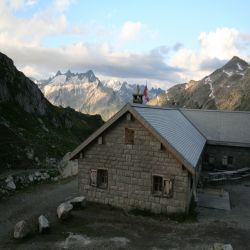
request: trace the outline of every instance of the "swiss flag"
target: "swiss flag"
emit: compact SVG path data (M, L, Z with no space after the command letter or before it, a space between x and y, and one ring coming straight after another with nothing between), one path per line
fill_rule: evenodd
M146 84L143 92L144 98L146 101L147 103L149 101L148 92L147 86Z

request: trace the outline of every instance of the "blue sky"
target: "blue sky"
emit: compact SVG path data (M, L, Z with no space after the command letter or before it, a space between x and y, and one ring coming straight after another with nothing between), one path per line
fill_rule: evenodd
M167 88L173 84L188 81L192 79L198 80L222 65L233 56L237 55L250 62L250 26L249 17L250 1L200 1L194 0L184 1L148 1L144 0L130 1L108 1L52 0L4 0L0 5L0 45L3 52L12 57L19 69L24 71L27 75L38 78L47 78L59 69L65 71L69 68L73 71L83 71L91 69L102 79L114 78L134 82L143 82L147 79L151 85Z

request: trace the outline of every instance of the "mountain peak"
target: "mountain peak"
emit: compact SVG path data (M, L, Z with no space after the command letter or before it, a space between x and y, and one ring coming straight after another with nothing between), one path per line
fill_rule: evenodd
M245 61L237 56L233 56L235 57L231 57L233 58L227 62L227 63L221 68L225 70L236 71L244 71L247 67L248 69L249 64Z
M62 74L60 70L58 70L55 76L63 75Z
M96 80L96 77L93 71L91 70L89 70L85 73L89 80L92 82Z
M65 74L66 76L70 76L72 74L70 70L68 69L66 73Z

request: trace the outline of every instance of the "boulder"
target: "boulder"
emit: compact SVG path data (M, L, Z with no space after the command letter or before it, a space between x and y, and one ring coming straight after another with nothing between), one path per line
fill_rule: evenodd
M68 201L71 205L72 204L74 209L77 208L82 208L86 207L86 198L83 196L79 196L77 197L76 197Z
M40 215L38 219L39 232L42 233L48 231L49 227L49 222L47 218L43 215Z
M57 180L58 182L59 178L57 175L56 177L52 177L51 179L56 182Z
M14 178L10 175L6 178L5 182L7 183L10 182L14 182Z
M42 174L38 171L36 171L35 174L36 177L40 177L41 175Z
M25 220L22 220L20 221L15 225L14 230L14 238L17 239L21 239L27 236L30 232L30 228L28 224Z
M11 190L11 191L16 189L16 184L15 186L14 178L12 176L8 176L5 181L6 183L6 188L7 190Z
M28 177L29 182L33 182L34 181L34 177L31 173Z
M6 184L6 189L9 190L16 190L16 186L14 182L15 181L11 181Z
M45 179L49 179L50 177L50 176L46 171L44 174L43 172L43 176Z
M71 203L67 202L60 204L57 208L57 214L58 218L62 220L68 218L70 215L72 208L73 210L73 205Z

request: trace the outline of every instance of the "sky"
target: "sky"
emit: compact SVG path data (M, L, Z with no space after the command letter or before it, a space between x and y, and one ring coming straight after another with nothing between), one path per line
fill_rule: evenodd
M224 64L234 56L238 56L250 63L250 21L249 17L250 1L212 0L192 0L186 1L182 0L129 0L125 1L109 0L90 0L0 0L0 51L13 59L16 66L28 76L37 79L46 79L53 75L59 70L65 72L69 69L73 72L84 72L91 69L101 79L112 79L125 80L131 83L138 83L143 84L147 81L149 86L159 87L166 89L177 83L187 82L191 80L199 80Z

